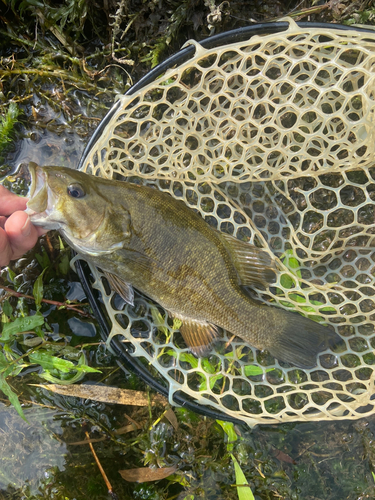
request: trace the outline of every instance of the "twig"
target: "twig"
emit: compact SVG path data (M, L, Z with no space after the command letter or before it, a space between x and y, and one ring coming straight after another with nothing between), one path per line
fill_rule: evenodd
M54 250L52 245L50 237L47 232L47 234L45 236L45 240L47 244L50 255L52 255Z
M70 442L66 442L66 444L70 446L83 445L100 442L107 441L109 440L105 436L100 438L94 439L86 439L82 441Z
M331 7L331 2L328 2L324 4L323 5L310 7L297 11L294 9L287 14L288 17L295 18L299 17L301 18L314 14L318 14L325 10L326 9L330 9ZM281 18L279 17L275 18L269 19L267 19L267 22L272 22L277 21Z
M99 469L106 484L109 493L114 499L117 498L117 497L113 491L111 483L110 483L106 474L96 454L93 446L91 442L89 442L89 445L92 453ZM85 430L86 439L90 441L90 437L88 432L86 431Z
M46 299L42 299L42 302L52 305L54 305L58 307L59 308L64 308L69 309L78 313L85 317L91 318L92 320L92 315L73 306L64 302L55 301ZM35 301L35 298L32 296L24 294L20 292L17 292L8 287L1 285L0 284L0 289L2 289L11 295L16 297L29 299Z

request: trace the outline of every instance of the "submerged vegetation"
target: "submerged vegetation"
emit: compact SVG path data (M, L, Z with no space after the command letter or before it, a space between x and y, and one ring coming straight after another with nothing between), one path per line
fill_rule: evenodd
M232 499L290 500L373 498L375 493L374 421L287 424L250 429L197 415L183 408L170 409L166 401L154 404L147 388L134 374L119 368L101 341L97 326L76 276L69 267L70 251L56 235L42 237L35 249L0 273L1 344L0 353L0 389L4 395L0 412L0 426L6 435L0 455L0 499L108 499L108 487L101 478L87 442L88 436L113 487L112 498L165 500ZM256 0L223 2L208 0L97 1L79 0L2 0L3 12L0 18L0 137L1 175L5 175L20 162L31 160L42 163L75 166L91 134L118 94L122 93L151 69L191 38L198 40L215 33L291 14L296 20L375 24L375 2L366 0L333 2ZM149 400L148 406L121 406L51 393L38 385L48 382L69 385L76 381L142 391ZM221 382L215 366L209 363L205 366L213 384ZM183 361L193 366L197 359L186 353ZM294 255L285 255L291 269L297 264ZM8 405L10 401L27 423L22 421ZM249 364L248 375L257 376L256 367ZM149 471L165 471L156 481ZM290 295L291 300L298 302L302 297Z
M5 115L5 116L1 117L0 128L0 155L12 141L14 137L14 128L18 120L19 115L20 111L17 105L13 102L11 102Z

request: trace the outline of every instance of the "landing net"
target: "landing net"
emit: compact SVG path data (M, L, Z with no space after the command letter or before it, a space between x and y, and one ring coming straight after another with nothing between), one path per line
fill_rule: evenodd
M197 359L190 353L173 321L162 308L145 297L137 294L133 308L109 289L104 277L94 268L95 286L101 293L111 326L110 340L125 344L134 358L169 389L170 401L177 390L191 400L251 424L305 420L352 419L369 415L375 411L372 399L374 381L375 313L374 290L375 258L375 173L374 150L375 33L357 30L344 30L331 26L305 29L290 20L286 31L262 35L208 49L193 41L195 50L192 56L133 94L120 97L112 115L85 159L82 169L96 175L152 185L183 201L216 228L262 248L279 259L280 272L277 282L267 290L255 290L259 299L285 309L293 309L313 319L333 326L345 341L346 349L338 353L327 351L319 355L317 368L302 370L276 360L266 352L259 352L240 339L226 332L208 358Z

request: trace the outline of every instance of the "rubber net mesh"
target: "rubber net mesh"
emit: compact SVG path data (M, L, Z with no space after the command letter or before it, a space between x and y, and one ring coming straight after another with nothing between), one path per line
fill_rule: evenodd
M135 95L120 97L121 105L88 155L84 169L97 175L152 185L183 201L214 227L263 248L279 259L280 272L276 283L268 290L255 290L260 300L297 311L313 319L333 326L346 342L346 351L321 353L316 369L304 370L280 362L225 332L208 358L196 359L187 349L177 327L161 307L137 293L134 307L126 305L119 296L110 291L103 276L94 268L95 287L100 289L112 328L110 339L125 343L135 358L169 388L170 398L176 390L201 404L211 406L250 424L286 421L355 418L375 412L372 397L374 380L375 314L374 290L375 258L375 179L374 146L375 34L353 31L302 29L289 20L289 30L280 33L253 37L246 41L207 50L195 42L195 54L189 61L167 72Z

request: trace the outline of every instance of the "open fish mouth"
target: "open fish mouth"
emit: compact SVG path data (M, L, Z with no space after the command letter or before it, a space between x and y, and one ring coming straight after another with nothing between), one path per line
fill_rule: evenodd
M29 199L27 206L26 213L31 216L35 214L39 214L46 211L48 204L48 193L46 179L46 175L44 171L34 163L30 162L28 167L31 178L31 181L28 195Z
M47 175L44 169L33 162L30 162L28 167L31 178L31 182L28 195L30 200L27 203L27 207L25 211L29 216L33 224L44 228L47 230L60 228L61 222L58 218L56 212L56 197L48 185Z

